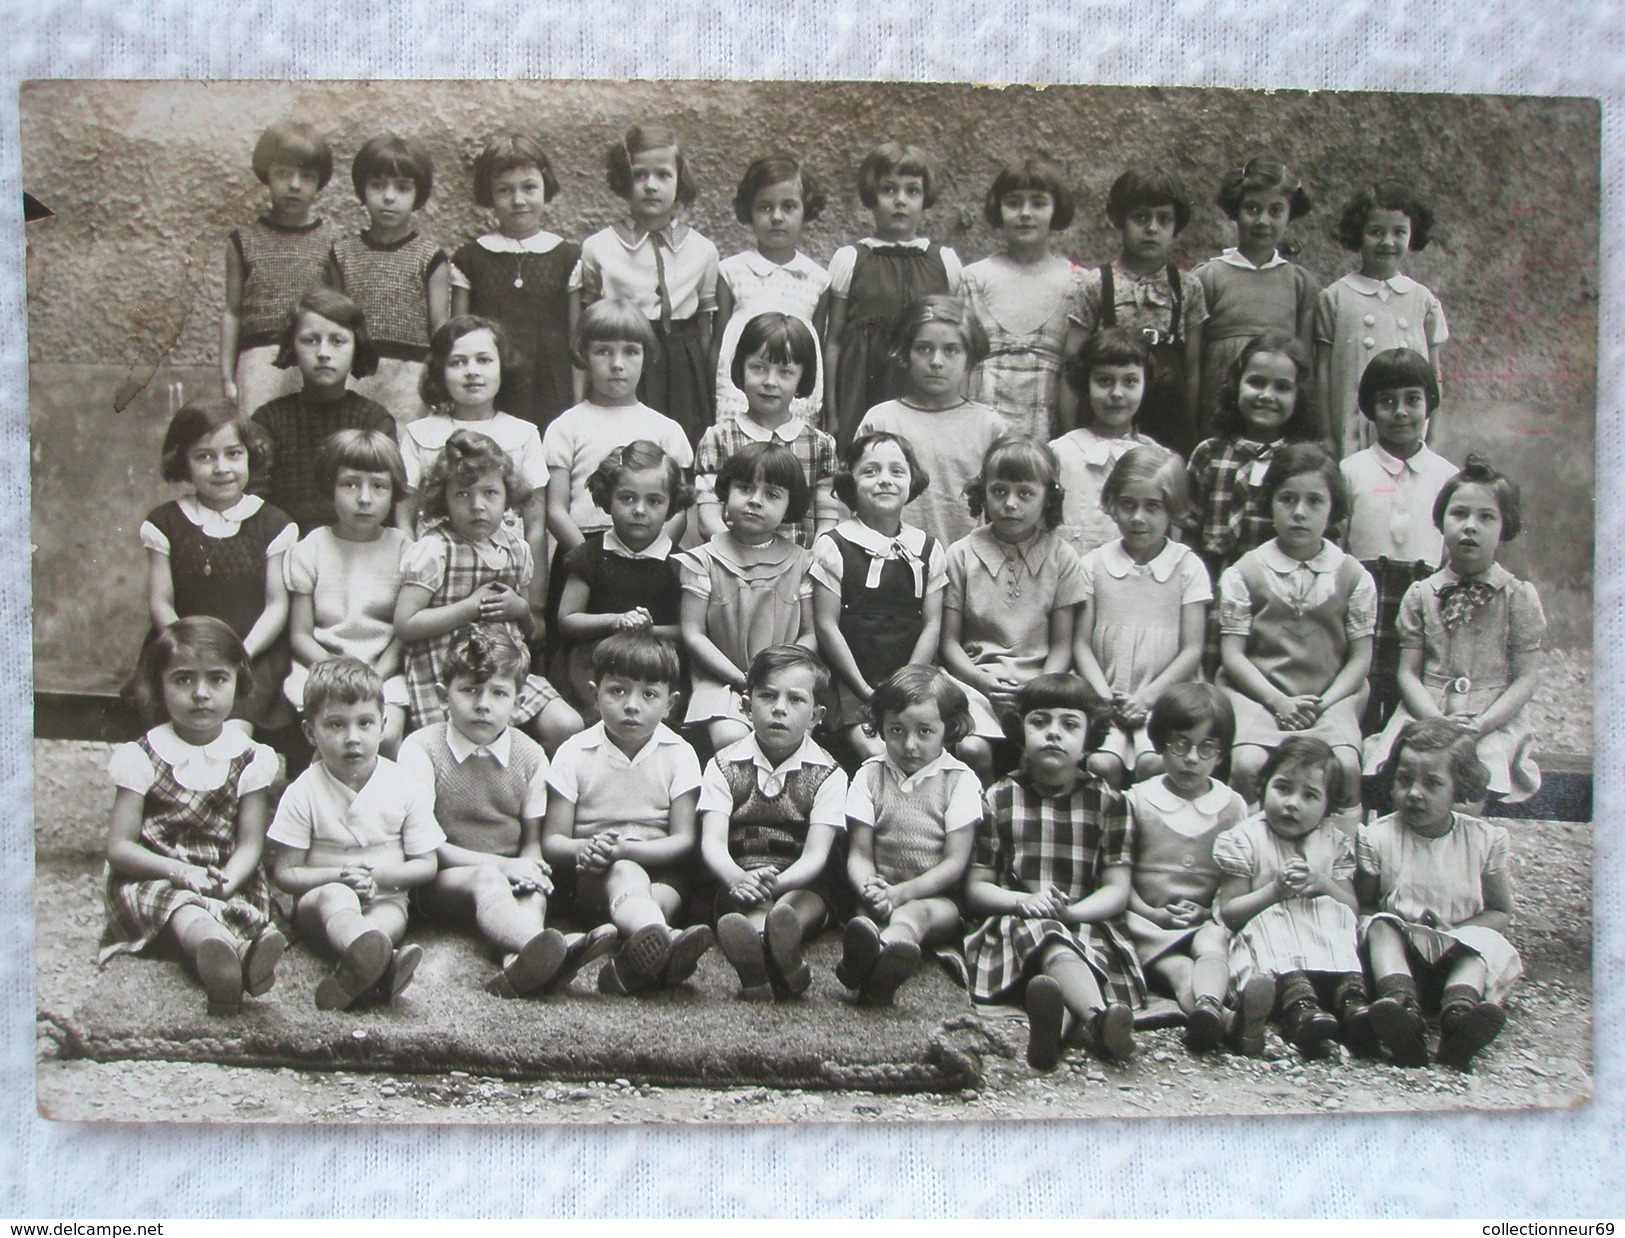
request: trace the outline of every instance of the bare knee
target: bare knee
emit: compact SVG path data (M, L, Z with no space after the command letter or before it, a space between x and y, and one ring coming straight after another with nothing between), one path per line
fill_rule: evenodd
M1126 781L1126 771L1122 762L1114 755L1101 752L1091 753L1086 759L1085 764L1086 771L1114 789L1121 789Z
M1232 784L1243 797L1250 801L1257 799L1257 777L1267 758L1267 751L1255 745L1242 745L1233 749L1231 766Z
M1166 768L1165 763L1160 755L1155 753L1148 753L1143 755L1135 762L1133 772L1133 781L1142 782L1163 774Z
M976 772L980 781L985 784L992 778L993 758L991 743L979 736L968 736L958 744L957 755Z
M734 719L714 719L707 725L707 735L714 749L718 751L746 737L750 732L748 727Z
M556 754L558 747L568 738L584 729L584 723L579 713L562 699L555 699L543 708L531 724L532 733L550 757Z

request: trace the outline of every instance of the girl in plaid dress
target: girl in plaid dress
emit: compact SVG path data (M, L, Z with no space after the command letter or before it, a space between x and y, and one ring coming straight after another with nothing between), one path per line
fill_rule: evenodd
M138 740L116 747L108 768L117 788L107 842L106 917L98 958L100 964L121 953L139 953L161 938L171 938L198 976L213 1015L237 1014L244 992L257 997L269 990L286 941L270 921L269 897L260 866L269 811L269 788L278 770L275 755L238 728L225 726L238 691L251 682L248 659L237 635L220 620L200 615L173 622L143 650L137 676L147 702L165 721Z
M527 596L534 569L530 547L503 515L525 498L512 461L490 437L473 431L457 430L450 436L424 481L422 514L432 527L402 555L402 584L394 615L396 634L406 645L406 676L413 722L418 728L447 720L446 704L438 690L448 652L464 629L473 623L500 624L518 641L529 635L535 623ZM551 754L564 739L582 729L582 719L539 674L526 677L513 715Z
M1030 1024L1028 1062L1039 1070L1056 1066L1062 1045L1085 1045L1106 1058L1124 1060L1133 1054L1133 1008L1145 1004L1146 985L1122 919L1131 889L1132 832L1122 798L1100 781L1080 773L1090 711L1100 704L1078 676L1049 674L1032 679L1018 691L1009 728L1024 746L1021 769L987 791L985 820L977 836L965 894L969 912L987 917L964 942L971 996L982 1003L1024 998Z

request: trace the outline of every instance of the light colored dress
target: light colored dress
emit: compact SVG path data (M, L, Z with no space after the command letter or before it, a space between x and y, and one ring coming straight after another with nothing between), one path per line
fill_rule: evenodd
M743 672L755 655L769 646L795 642L801 630L802 600L811 598L812 584L808 571L812 553L779 534L763 546L746 546L725 531L701 546L676 556L683 591L707 601L705 632L721 653ZM709 677L696 665L686 723L698 723L724 717L746 722L737 694L729 684Z
M1155 445L1153 440L1137 433L1117 438L1104 438L1088 427L1081 427L1049 443L1060 465L1059 478L1063 491L1062 522L1056 531L1081 556L1120 537L1120 530L1101 505L1101 496L1106 478L1120 459L1137 445Z
M1442 306L1431 290L1400 273L1382 282L1355 272L1347 275L1322 291L1317 304L1314 333L1316 345L1330 347L1330 371L1327 413L1335 419L1340 415L1343 432L1341 456L1349 456L1376 441L1373 424L1360 413L1357 402L1358 384L1366 366L1375 355L1394 348L1408 348L1428 358L1433 347L1448 341L1449 331Z
M744 394L732 381L731 372L738 340L746 324L757 314L777 312L799 317L814 335L815 376L811 395L792 399L791 414L817 426L823 404L823 352L813 320L819 303L831 284L828 270L798 250L788 263L780 264L764 257L758 250L750 249L721 260L717 275L733 296L733 311L723 329L716 379L716 416L718 424L744 414L747 404Z
M412 541L403 530L387 526L373 542L353 542L339 537L330 526L315 529L284 556L283 573L289 593L311 596L314 615L313 637L331 656L348 655L374 668L394 638L393 616L401 581L401 558ZM301 708L309 667L296 659L284 684L284 695L297 708ZM405 708L408 702L405 674L398 672L384 681L385 702Z
M693 450L681 427L675 420L641 403L629 406L599 406L589 400L573 406L549 424L542 437L543 458L547 469L564 469L570 477L569 515L583 535L608 529L612 523L608 512L597 506L587 487L587 480L608 453L638 440L652 441L685 470L693 466Z
M1005 421L988 406L970 401L939 411L917 409L903 400L892 400L870 408L852 438L874 431L890 432L908 441L929 481L927 489L906 506L904 518L948 546L969 534L977 525L966 504L964 489L979 473L987 450L1005 431Z
M1544 644L1547 623L1535 587L1495 563L1484 575L1467 582L1448 567L1409 588L1401 602L1398 623L1401 648L1422 650L1422 683L1443 713L1480 713L1492 704L1516 677L1517 662L1541 650ZM1489 791L1515 802L1530 798L1539 788L1542 776L1533 758L1534 738L1521 714L1501 728L1478 739L1477 754L1491 772ZM1447 590L1469 583L1481 583L1490 591L1482 606L1451 628L1444 617ZM1383 732L1366 743L1366 771L1375 772L1388 755L1402 727L1413 717L1401 702Z
M1239 989L1255 974L1278 975L1293 971L1357 974L1362 969L1357 949L1357 921L1354 909L1327 895L1289 898L1264 909L1233 934L1229 959L1233 984ZM1261 813L1220 835L1212 848L1214 861L1225 875L1248 878L1250 891L1272 882L1295 857L1306 861L1311 870L1338 880L1352 880L1356 869L1354 840L1327 820L1302 839L1288 840L1273 834Z
M961 614L960 644L977 668L1024 682L1039 675L1049 654L1049 622L1053 611L1077 606L1085 598L1082 568L1074 552L1051 531L1040 530L1025 542L1010 545L1000 541L986 525L950 547L947 558L948 585L944 593L944 609ZM991 702L978 688L960 682L969 699L976 735L998 737L1004 734Z
M1204 435L1213 433L1221 392L1228 383L1232 366L1251 339L1266 333L1282 333L1305 340L1310 333L1321 287L1318 280L1305 269L1275 254L1263 266L1256 266L1234 246L1192 270L1203 289L1209 314L1203 331L1199 407Z
M1031 265L1021 264L1000 253L964 267L961 295L989 338L989 354L969 375L968 396L995 409L1005 421L1008 431L1045 441L1054 433L1069 320L1081 312L1082 271L1062 257Z
M1148 564L1138 565L1124 549L1120 539L1090 552L1080 561L1086 597L1094 600L1094 620L1090 646L1113 693L1133 694L1161 673L1179 653L1183 606L1212 601L1212 590L1205 566L1193 550L1171 540ZM1099 749L1115 756L1130 770L1140 757L1154 751L1143 725L1129 732L1113 724Z
M1134 861L1133 888L1143 901L1158 909L1184 898L1211 909L1223 876L1212 854L1217 838L1247 817L1246 806L1239 793L1214 779L1207 791L1193 800L1184 799L1160 776L1132 786L1124 794L1132 829ZM1185 928L1165 928L1129 909L1124 916L1142 968L1169 954L1184 949L1199 930L1217 920L1205 920Z
M1488 969L1485 998L1501 1003L1523 972L1518 952L1501 932L1482 926L1461 924L1484 911L1483 878L1509 872L1509 837L1505 828L1457 812L1448 833L1429 839L1406 828L1397 813L1358 827L1356 848L1359 871L1376 878L1379 889L1378 913L1360 921L1362 941L1375 920L1387 921L1399 930L1412 950L1434 966L1464 953L1479 955ZM1435 928L1419 922L1426 914L1438 922Z

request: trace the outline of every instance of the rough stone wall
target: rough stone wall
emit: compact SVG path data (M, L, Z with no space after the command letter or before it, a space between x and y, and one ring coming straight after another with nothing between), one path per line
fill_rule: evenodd
M1078 218L1056 243L1082 263L1110 259L1116 239L1102 211L1108 185L1130 161L1162 162L1184 177L1197 207L1178 254L1189 265L1234 242L1231 225L1212 202L1223 174L1260 149L1278 152L1301 171L1318 207L1292 229L1300 261L1329 283L1355 264L1331 236L1342 202L1376 175L1404 176L1423 188L1438 216L1434 242L1406 268L1441 297L1451 325L1438 445L1458 460L1468 444L1486 446L1529 490L1529 534L1506 553L1509 568L1537 579L1564 643L1589 645L1596 336L1599 110L1588 100L1145 88L923 86L867 83L610 82L170 83L34 82L22 91L23 182L57 217L29 228L29 329L36 468L55 468L139 506L165 493L146 473L157 446L134 464L119 450L85 461L55 458L84 444L151 435L106 423L183 378L191 386L213 366L223 285L223 236L264 209L248 157L262 127L281 117L307 118L330 136L337 166L321 208L347 230L365 222L349 183L349 161L364 140L388 128L423 140L435 160L437 181L420 226L449 247L491 226L470 198L470 164L489 133L512 126L540 134L563 184L546 226L576 240L616 218L622 207L603 185L602 152L632 122L659 118L682 133L702 191L690 220L728 255L750 243L731 211L733 190L748 159L777 148L796 153L824 185L830 205L805 234L806 249L820 260L870 228L854 184L857 163L872 144L894 136L926 147L944 171L928 230L972 261L995 248L979 207L987 185L1005 158L1040 150L1060 160L1079 190ZM42 657L51 655L50 612L59 607L53 569L42 563L36 589ZM107 596L97 607L120 623L139 622L140 603ZM80 520L36 489L37 525ZM132 532L144 506L114 522Z

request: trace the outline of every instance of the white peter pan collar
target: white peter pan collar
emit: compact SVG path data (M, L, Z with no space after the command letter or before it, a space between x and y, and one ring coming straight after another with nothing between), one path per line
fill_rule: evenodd
M1193 808L1207 817L1216 817L1229 803L1233 794L1231 787L1212 778L1209 790L1194 799L1185 799L1167 785L1164 777L1159 776L1136 786L1136 794L1143 796L1152 807L1165 814Z
M1405 295L1420 286L1415 281L1402 274L1398 274L1384 281L1380 281L1356 272L1344 277L1350 288L1364 295L1372 296L1381 295L1385 288L1398 295Z
M742 266L753 275L764 279L781 272L803 280L811 278L819 272L817 264L805 254L797 250L789 261L783 264L774 262L761 254L759 250L752 249L742 251L731 259L731 263Z
M446 730L446 744L459 766L471 756L481 752L487 752L504 768L508 767L512 746L512 727L506 727L493 743L486 745L475 744L448 722Z
M224 540L235 536L243 523L259 511L264 505L264 500L257 495L246 495L230 508L223 511L217 511L204 505L192 494L179 499L177 504L183 515L207 537Z
M253 747L254 742L250 736L236 726L226 726L216 739L205 745L194 745L181 738L169 722L147 732L147 743L161 759L171 766L177 783L191 791L212 791L222 785L228 772L230 762Z
M1402 459L1393 455L1378 442L1371 445L1372 457L1386 473L1396 478L1406 471L1420 475L1421 466L1434 456L1425 444L1409 458Z
M793 416L782 425L772 429L763 426L747 414L741 414L735 420L736 427L747 438L760 443L775 440L787 445L794 443L801 433L806 424Z
M1123 546L1122 539L1101 546L1099 561L1108 574L1119 580L1133 574L1149 572L1157 583L1166 583L1189 550L1185 545L1169 540L1161 551L1149 563L1142 565L1135 562Z
M1300 569L1306 568L1317 575L1336 571L1344 557L1343 552L1330 542L1322 538L1322 549L1308 560L1298 560L1286 554L1277 540L1273 539L1257 549L1258 562L1278 575L1288 575Z
M627 547L612 528L604 531L603 547L605 551L622 558L635 559L665 560L671 555L673 548L669 535L662 531L643 551L635 551Z
M901 525L899 534L894 538L877 531L854 517L840 522L835 531L845 540L872 554L890 557L895 546L917 557L923 555L927 534L921 529L906 523Z
M520 253L541 254L549 252L563 242L561 237L545 230L540 230L527 238L513 238L499 232L487 234L477 240L482 249L495 253Z
M872 249L889 248L900 248L916 250L923 252L929 249L930 241L928 237L918 236L912 240L908 241L886 240L871 236L863 238L859 243Z

